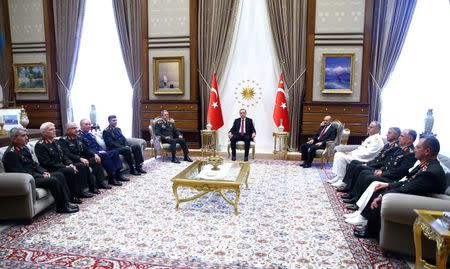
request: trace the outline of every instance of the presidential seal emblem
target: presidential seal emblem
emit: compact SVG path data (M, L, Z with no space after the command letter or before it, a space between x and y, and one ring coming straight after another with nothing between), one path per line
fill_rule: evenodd
M239 82L235 88L234 94L236 102L238 103L242 106L249 107L257 105L262 99L262 89L260 86L260 84L253 80L241 80L243 81Z

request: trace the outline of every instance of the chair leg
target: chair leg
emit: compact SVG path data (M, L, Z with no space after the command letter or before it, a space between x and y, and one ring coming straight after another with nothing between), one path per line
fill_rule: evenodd
M255 159L255 147L252 147L252 158Z
M228 155L228 159L230 159L230 145L228 145L227 148Z

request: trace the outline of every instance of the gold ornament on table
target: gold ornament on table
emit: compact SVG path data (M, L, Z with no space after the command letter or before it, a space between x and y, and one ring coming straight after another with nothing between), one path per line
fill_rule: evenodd
M3 129L4 125L4 122L3 115L0 114L0 135L7 135L7 132Z
M284 131L283 120L284 119L280 118L279 123L280 123L278 127L278 131L281 132L283 132Z
M21 105L20 114L20 124L24 127L22 128L26 128L29 123L29 119L27 115L27 112L26 112L24 107L22 106Z
M216 150L214 150L213 155L209 157L208 158L208 164L211 164L213 166L212 170L220 170L219 165L223 163L223 158L218 155L217 154Z

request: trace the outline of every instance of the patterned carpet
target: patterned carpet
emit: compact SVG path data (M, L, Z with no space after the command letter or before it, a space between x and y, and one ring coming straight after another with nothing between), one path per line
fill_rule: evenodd
M80 213L59 215L50 210L40 216L29 226L14 226L0 233L0 268L63 268L67 267L88 268L409 268L403 261L384 256L374 240L359 240L352 235L352 227L343 221L344 208L334 190L325 181L330 169L304 169L298 166L298 162L257 160L252 162L248 188L243 187L239 204L240 215L234 216L232 207L215 193L211 193L193 202L181 204L179 212L174 209L175 204L170 179L189 163L183 162L177 165L159 160L147 161L144 168L150 172L146 176L134 177L122 187L116 187L90 199L84 199Z

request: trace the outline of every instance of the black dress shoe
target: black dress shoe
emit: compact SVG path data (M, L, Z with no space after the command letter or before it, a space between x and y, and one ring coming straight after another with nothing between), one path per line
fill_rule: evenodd
M374 235L369 234L366 228L364 227L365 228L360 228L354 229L354 233L353 231L354 236L358 237L359 238L373 238L376 236Z
M97 189L92 189L94 190L90 190L89 192L95 194L100 194L101 192Z
M193 161L189 156L185 156L184 159L184 161L190 162L194 162Z
M122 175L116 175L116 178L114 178L118 181L130 181L130 179L125 177Z
M349 204L353 204L357 202L357 199L356 198L353 198L349 199L342 199L343 202Z
M351 190L345 186L341 186L337 188L336 189L337 192L342 192L347 193Z
M77 208L73 208L66 206L62 208L56 210L57 213L74 213L79 211L79 210L78 206Z
M74 198L71 198L70 202L76 204L81 204L82 202L82 200L81 199L77 197L72 197Z
M83 192L80 193L79 197L82 198L92 198L94 195L91 193L83 191Z
M111 189L112 187L103 181L102 182L98 184L98 188L105 189Z
M79 209L78 205L70 204L72 203L67 203L67 207L75 209Z
M173 157L171 161L171 162L176 163L177 163L177 164L181 162L175 157Z
M233 155L231 160L233 161L236 161L236 157L234 156Z
M350 193L345 193L347 194L344 194L340 197L343 199L352 199L353 197L354 196Z
M137 166L136 170L138 170L136 171L142 174L145 174L148 173L144 170L143 170L141 166Z
M307 163L303 164L303 166L301 167L306 168L310 168L311 166L311 164L305 164Z
M122 186L122 183L117 181L114 179L110 179L109 181L109 185L110 184L114 186Z
M355 211L359 209L359 207L355 204L348 204L347 206L346 204L346 209Z
M248 162L248 157L244 157L244 162Z
M135 169L131 169L130 172L131 176L132 175L140 176L141 174L137 171Z

